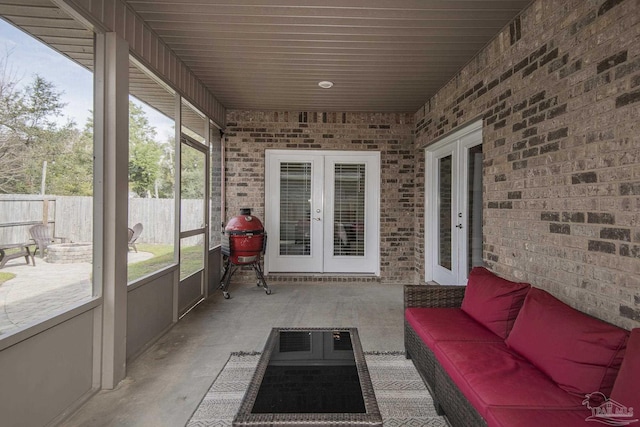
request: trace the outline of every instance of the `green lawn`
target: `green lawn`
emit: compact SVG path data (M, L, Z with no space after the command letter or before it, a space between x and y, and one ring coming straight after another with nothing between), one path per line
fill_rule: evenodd
M154 254L153 258L147 260L129 264L128 267L128 282L131 282L164 268L174 263L173 258L173 246L169 245L139 244L137 245L139 252L148 252ZM202 248L198 246L189 247L183 248L181 269L181 280L196 271L202 268L202 256L201 252ZM14 273L0 272L0 285L5 282L15 277Z
M1 285L5 282L14 278L16 274L4 272L0 272L0 285Z
M180 270L180 281L192 274L204 268L203 261L203 248L200 246L192 246L188 247L182 247Z
M134 263L128 265L128 283L157 271L172 264L173 264L173 245L136 244L139 252L151 252L155 256L147 260ZM181 279L202 268L202 248L198 246L189 247L183 248L181 268L180 269Z
M16 275L12 273L4 272L0 272L0 285L9 280L13 279ZM10 254L18 251L18 249L9 249L5 251L6 255Z
M12 273L4 272L0 272L0 285L9 280L13 279L16 275ZM20 249L9 249L5 251L5 254L8 255L16 252Z
M169 265L173 264L173 245L137 244L138 251L153 253L154 257L147 260L129 264L128 267L128 281L131 282L147 275L155 272Z

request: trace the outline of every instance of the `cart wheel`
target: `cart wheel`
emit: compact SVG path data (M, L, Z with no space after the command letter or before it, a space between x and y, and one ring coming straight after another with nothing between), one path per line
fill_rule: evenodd
M223 291L224 300L225 299L230 299L230 295L229 292Z
M271 291L268 287L265 291L267 295L271 295Z

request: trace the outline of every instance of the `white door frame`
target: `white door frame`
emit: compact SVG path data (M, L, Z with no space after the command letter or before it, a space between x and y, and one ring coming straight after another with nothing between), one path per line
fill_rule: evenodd
M425 251L425 282L434 280L437 274L436 270L438 253L437 241L438 235L438 217L437 213L438 203L438 170L432 166L439 155L447 151L458 155L453 155L453 178L452 187L456 192L457 196L453 201L454 205L461 206L468 195L468 148L475 146L482 143L482 120L479 120L443 138L439 141L425 148L425 208L424 213L425 235L424 245ZM452 243L452 249L456 252L455 270L445 284L464 285L467 279L466 267L466 258L468 241L464 238L457 238ZM460 225L464 234L468 228L468 216L464 215L459 219L455 213L456 209L453 209L451 223Z
M311 162L313 158L322 159L312 163L315 168L321 173L313 175L311 192L316 204L311 206L312 253L318 255L320 264L315 271L321 273L359 273L380 275L380 152L368 151L283 150L265 150L265 226L268 233L272 233L265 258L265 272L283 272L281 263L277 261L279 242L279 219L278 212L280 196L275 180L275 175L279 170L279 163L283 160L297 162ZM367 165L365 178L368 190L365 196L365 237L365 259L369 263L367 267L358 266L353 257L333 255L333 225L332 190L324 182L333 176L332 166L336 163L363 163ZM292 266L290 259L291 272L302 271L307 264L314 265L312 261L299 257ZM314 236L322 236L323 248L322 253L314 252ZM317 182L316 176L322 177L322 182ZM375 233L375 238L366 237Z

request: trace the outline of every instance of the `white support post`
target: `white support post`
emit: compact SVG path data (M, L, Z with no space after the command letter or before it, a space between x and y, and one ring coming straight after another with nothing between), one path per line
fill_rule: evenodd
M174 187L175 213L174 234L175 238L174 251L174 261L179 264L180 260L180 248L181 242L180 238L181 224L181 183L182 171L181 167L182 149L181 137L182 117L182 100L180 95L176 93L174 103L175 113L175 155L174 162L175 166ZM176 323L179 318L179 305L180 267L174 271L173 292L173 322Z
M209 277L210 235L210 229L209 225L211 220L210 213L210 195L211 184L210 180L211 176L211 166L210 162L211 148L211 134L210 121L207 116L205 119L205 127L204 131L205 137L205 144L207 148L205 159L205 183L204 206L205 217L204 250L204 266L202 284L202 294L205 299L209 297Z
M101 173L97 175L96 186L99 192L96 202L95 210L100 220L96 222L96 226L102 225L102 229L96 232L97 241L102 242L101 269L93 272L100 275L103 299L102 322L102 389L113 389L126 375L127 285L128 165L128 86L129 48L127 42L111 32L97 35L96 53L102 56L97 62L102 64L102 80L97 86L95 128L98 151L96 158Z

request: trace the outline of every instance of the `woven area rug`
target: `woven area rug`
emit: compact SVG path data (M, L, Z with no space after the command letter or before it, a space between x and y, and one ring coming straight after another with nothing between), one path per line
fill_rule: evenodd
M436 414L431 397L411 361L406 359L403 353L364 353L378 404L385 426L447 426L446 420ZM260 354L232 353L225 366L210 388L188 423L186 427L217 426L230 426L240 406L243 397L259 360Z

